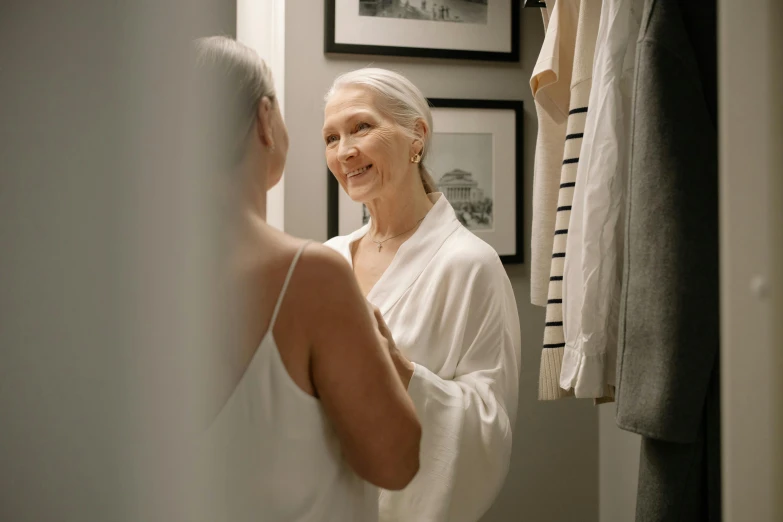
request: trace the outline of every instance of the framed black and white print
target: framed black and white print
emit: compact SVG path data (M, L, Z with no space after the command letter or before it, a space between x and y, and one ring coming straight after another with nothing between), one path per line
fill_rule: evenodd
M325 0L325 53L361 54L518 62L520 53L520 2L516 0Z
M521 101L447 99L431 98L433 129L431 147L425 159L425 165L434 179L438 191L444 194L463 225L494 248L505 264L523 263L523 230L520 222L523 211L523 105ZM328 170L328 237L348 234L368 223L369 215L365 206L351 200Z

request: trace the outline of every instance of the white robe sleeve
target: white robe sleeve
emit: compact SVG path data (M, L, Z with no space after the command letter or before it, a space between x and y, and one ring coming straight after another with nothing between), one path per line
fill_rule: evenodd
M411 487L414 491L419 483L426 482L426 487L420 490L451 500L444 503L422 500L422 510L432 509L438 512L423 513L417 510L417 520L458 522L476 522L488 509L499 492L507 473L511 456L512 428L516 416L520 362L520 332L516 304L511 286L499 259L493 263L472 268L468 279L454 278L454 292L463 295L463 300L446 305L442 320L458 327L443 329L451 349L461 353L453 379L444 379L417 363L408 388L423 427L422 457L427 459Z

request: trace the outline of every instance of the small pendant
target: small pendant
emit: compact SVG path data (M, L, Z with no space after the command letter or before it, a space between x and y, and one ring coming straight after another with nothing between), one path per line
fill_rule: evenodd
M380 244L378 244L378 252L380 252L382 247L382 245Z

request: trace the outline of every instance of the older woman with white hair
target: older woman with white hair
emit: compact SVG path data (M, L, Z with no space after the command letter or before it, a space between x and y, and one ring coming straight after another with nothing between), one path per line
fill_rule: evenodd
M379 309L396 343L390 345L390 354L414 404L423 428L419 474L402 491L380 491L380 521L475 522L484 514L498 494L508 470L517 405L521 342L518 313L512 287L496 251L461 225L445 196L435 191L434 182L424 166L432 137L432 117L426 98L408 79L392 71L367 67L338 77L327 94L323 130L328 167L351 199L366 205L371 217L369 224L350 234L326 242L350 263L359 285L368 300Z

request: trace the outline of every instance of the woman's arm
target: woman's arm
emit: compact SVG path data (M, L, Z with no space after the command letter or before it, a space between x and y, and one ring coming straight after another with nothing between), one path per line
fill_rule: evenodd
M369 482L386 489L403 489L418 472L421 429L413 405L394 368L388 352L388 342L381 333L347 263L336 253L325 247L314 246L307 250L300 263L300 279L309 286L312 297L305 312L309 319L307 331L312 348L312 379L317 392L340 440L345 457L357 474Z

